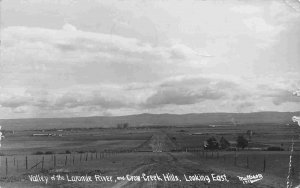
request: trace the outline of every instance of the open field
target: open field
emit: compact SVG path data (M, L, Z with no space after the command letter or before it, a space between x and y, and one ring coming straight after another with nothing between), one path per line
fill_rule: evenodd
M5 139L2 143L0 173L1 179L0 186L5 187L286 187L286 181L289 170L289 165L291 138L295 139L292 168L289 174L294 186L300 183L299 174L300 170L299 159L299 138L296 132L285 126L257 126L241 125L239 126L230 126L210 127L206 126L190 127L146 128L106 129L95 128L93 129L37 130L17 131L7 134ZM65 180L47 182L30 182L28 175L43 175L49 177L59 174L64 177L74 175L82 176L99 174L113 177L131 175L140 176L144 173L149 175L156 174L161 177L167 173L178 176L179 181L134 181L130 179L118 180L111 182L96 181L88 182L73 182ZM253 130L254 134L251 138L251 144L256 147L260 147L261 151L242 150L238 151L203 151L203 141L212 136L219 140L222 136L230 141L234 141L238 135L245 134L247 130ZM254 183L244 184L237 176L263 174L263 179ZM211 178L211 182L203 181L189 181L185 178L197 174L206 175ZM212 174L225 174L229 182L212 181ZM264 151L268 146L281 146L285 151ZM35 134L44 134L52 136L32 136Z

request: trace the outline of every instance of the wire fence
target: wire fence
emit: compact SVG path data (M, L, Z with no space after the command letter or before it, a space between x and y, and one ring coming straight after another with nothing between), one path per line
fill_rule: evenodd
M122 153L131 153L135 150L123 150L121 151L117 151L85 152L76 153L54 154L28 155L18 155L4 156L0 156L0 177L7 177L16 175L28 172L28 173L39 172L45 170L55 169L67 166L72 166L80 164L85 162L99 160L112 157Z

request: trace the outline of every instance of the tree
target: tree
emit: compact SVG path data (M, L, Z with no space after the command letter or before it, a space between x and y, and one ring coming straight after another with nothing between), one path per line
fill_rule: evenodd
M129 127L129 124L127 123L119 123L118 125L117 123L117 128L121 129L125 129Z
M209 137L211 138L207 139L207 144L206 148L211 150L218 149L219 148L219 144L215 138L213 137Z
M248 140L243 137L245 136L240 135L242 136L238 136L237 141L237 147L240 148L244 149L244 148L248 146Z
M220 145L221 149L227 149L230 145L230 143L222 136L220 140Z

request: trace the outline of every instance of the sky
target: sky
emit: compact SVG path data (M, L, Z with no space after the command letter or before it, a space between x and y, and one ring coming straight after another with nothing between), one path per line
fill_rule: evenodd
M178 114L216 112L230 112L241 113L263 111L300 111L300 98L291 94L300 87L300 2L296 0L270 0L266 1L228 0L184 0L60 0L2 0L1 7L0 86L0 119L15 118L99 116L109 116L145 113L173 113Z

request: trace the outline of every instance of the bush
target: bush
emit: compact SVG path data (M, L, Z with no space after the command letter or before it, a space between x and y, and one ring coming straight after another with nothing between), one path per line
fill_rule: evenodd
M54 153L51 151L46 151L45 153L46 155L50 155Z
M267 151L284 151L284 149L280 147L272 146L270 147L269 148L268 146Z
M39 151L38 151L33 154L35 155L43 155L43 152Z
M220 140L220 145L221 149L227 149L230 145L230 143L222 136Z
M243 137L245 136L238 136L237 141L237 147L240 148L244 149L244 148L248 146L248 140Z
M68 150L66 150L65 152L66 154L70 154L72 153Z
M214 137L210 137L207 141L207 147L206 148L210 150L218 149L219 148L219 144L215 138Z

